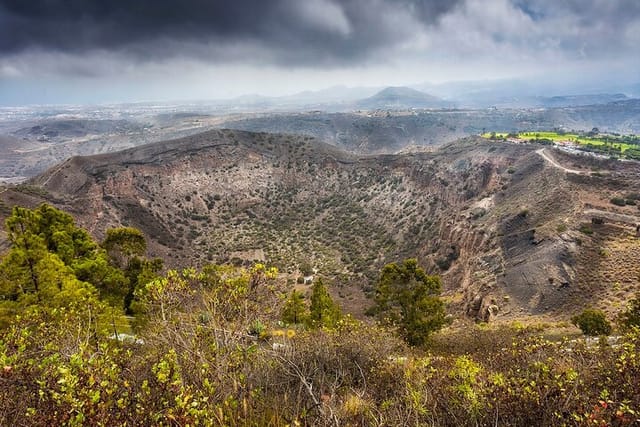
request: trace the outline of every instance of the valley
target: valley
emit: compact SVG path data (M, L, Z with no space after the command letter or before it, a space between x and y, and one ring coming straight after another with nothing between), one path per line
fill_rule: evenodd
M34 206L45 200L69 212L96 237L103 236L107 228L124 224L141 229L150 240L149 255L162 257L168 266L199 266L214 262L250 263L257 260L278 267L291 287L311 268L328 281L333 294L347 311L361 318L379 270L386 263L416 256L431 274L441 274L452 314L488 321L536 318L564 320L583 307L591 304L613 315L638 286L640 272L623 260L632 259L640 242L635 235L635 224L640 222L640 213L635 205L618 206L609 202L613 197L631 198L640 193L639 171L635 163L588 158L537 144L510 143L471 137L429 151L376 155L356 155L310 137L227 130L214 130L180 139L136 147L115 153L72 158L21 185L6 187L0 196L5 216L15 204Z

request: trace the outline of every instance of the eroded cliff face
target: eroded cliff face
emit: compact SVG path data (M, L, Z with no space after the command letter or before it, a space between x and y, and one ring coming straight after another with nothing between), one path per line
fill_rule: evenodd
M563 172L548 168L536 153L529 153L506 164L499 165L491 174L487 174L485 192L444 224L440 234L441 248L450 243L449 258L456 258L446 276L449 281L458 281L457 297L468 316L487 321L499 316L517 317L522 314L539 314L563 307L571 298L567 285L575 280L574 259L576 248L572 237L563 238L555 229L579 210L579 200L564 182ZM507 173L500 173L500 167L505 168Z
M429 153L357 157L310 138L234 131L214 131L188 138L141 147L114 154L69 159L31 182L44 190L39 200L47 200L70 212L99 239L110 226L129 225L142 229L149 238L151 255L163 257L169 266L199 265L214 261L250 261L257 256L295 278L302 263L310 264L330 279L346 310L359 314L365 309L362 295L369 290L383 264L415 256L432 273L442 275L451 310L482 320L566 312L585 291L581 284L589 280L582 265L584 252L604 243L583 236L580 228L591 220L585 209L585 195L597 188L604 204L611 190L609 185L585 173L580 180L549 164L539 152L540 146L507 144L477 139L463 140ZM614 179L631 180L634 174L626 170ZM19 200L20 191L12 190L3 195ZM618 224L620 236L631 225ZM598 204L589 198L591 208Z

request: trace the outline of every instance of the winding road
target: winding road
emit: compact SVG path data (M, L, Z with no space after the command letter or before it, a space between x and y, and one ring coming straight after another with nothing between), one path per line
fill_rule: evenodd
M568 173L578 174L582 174L586 173L584 171L567 168L563 166L560 164L547 153L545 152L545 148L541 148L541 149L535 151L539 155L553 166L564 171Z
M600 209L594 209L593 208L584 210L583 214L592 217L601 217L605 218L609 221L627 224L634 226L640 222L640 217L637 216L608 211ZM554 167L562 170L568 173L577 174L585 174L588 172L567 168L563 166L553 159L545 150L545 147L535 151L539 155Z

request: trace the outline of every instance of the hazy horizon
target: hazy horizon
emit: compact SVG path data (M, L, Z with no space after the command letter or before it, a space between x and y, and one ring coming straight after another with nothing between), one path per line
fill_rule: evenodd
M551 95L612 90L640 82L640 2L633 0L602 1L598 0L490 0L340 0L275 0L269 1L247 0L230 2L197 0L179 2L142 0L133 3L126 1L0 0L0 105L57 104L89 104L227 99L245 95L282 96L340 86L354 87L425 86L458 81L520 81Z

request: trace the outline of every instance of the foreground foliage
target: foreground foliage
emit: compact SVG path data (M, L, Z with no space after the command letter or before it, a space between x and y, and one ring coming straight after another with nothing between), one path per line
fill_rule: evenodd
M637 300L629 307L626 318L629 333L615 342L568 341L552 342L544 339L538 330L507 326L491 329L476 326L439 330L445 322L438 278L425 275L414 260L386 266L379 278L376 310L385 322L380 325L366 324L342 315L321 281L314 284L308 308L301 294L284 288L275 280L278 271L258 263L250 269L219 264L156 275L159 266L143 258L144 241L135 229L122 229L109 233L102 245L97 245L60 214L45 207L37 211L15 211L10 223L13 247L2 263L0 280L6 327L0 327L0 426L88 425L93 426L249 426L326 425L550 426L557 425L632 426L640 424L640 334L635 326ZM99 263L88 271L114 272L118 287L104 287L78 266ZM114 320L128 307L135 314L134 335L123 334ZM51 224L61 232L49 234Z
M181 291L180 282L193 280L194 276L174 275L165 286L174 288L180 295L154 302L150 324L136 341L121 341L90 333L86 313L67 309L50 312L30 312L0 335L0 425L295 425L492 425L511 426L534 425L638 425L640 404L640 338L636 332L626 336L615 346L549 342L536 335L507 328L495 332L501 342L512 342L505 348L486 349L471 355L449 350L445 353L423 353L407 348L384 329L367 326L345 317L334 330L320 329L280 335L272 333L259 338L246 333L255 318L221 305L221 317L202 320L202 304L213 302ZM185 303L196 312L182 311L176 303L162 315L160 305L170 301ZM476 336L452 336L446 340L471 347ZM233 324L244 324L246 328L226 329ZM230 322L222 320L226 314L237 320ZM267 325L268 316L256 316Z
M90 314L100 327L114 330L116 324L126 323L123 318L123 310L131 311L134 291L155 276L162 266L161 260L147 260L144 256L146 242L141 232L131 228L108 229L106 241L101 245L94 241L87 231L77 226L70 215L46 204L42 204L34 210L15 206L6 223L7 236L11 247L0 263L0 327L6 327L17 316L33 310L53 310L86 306L94 308Z

